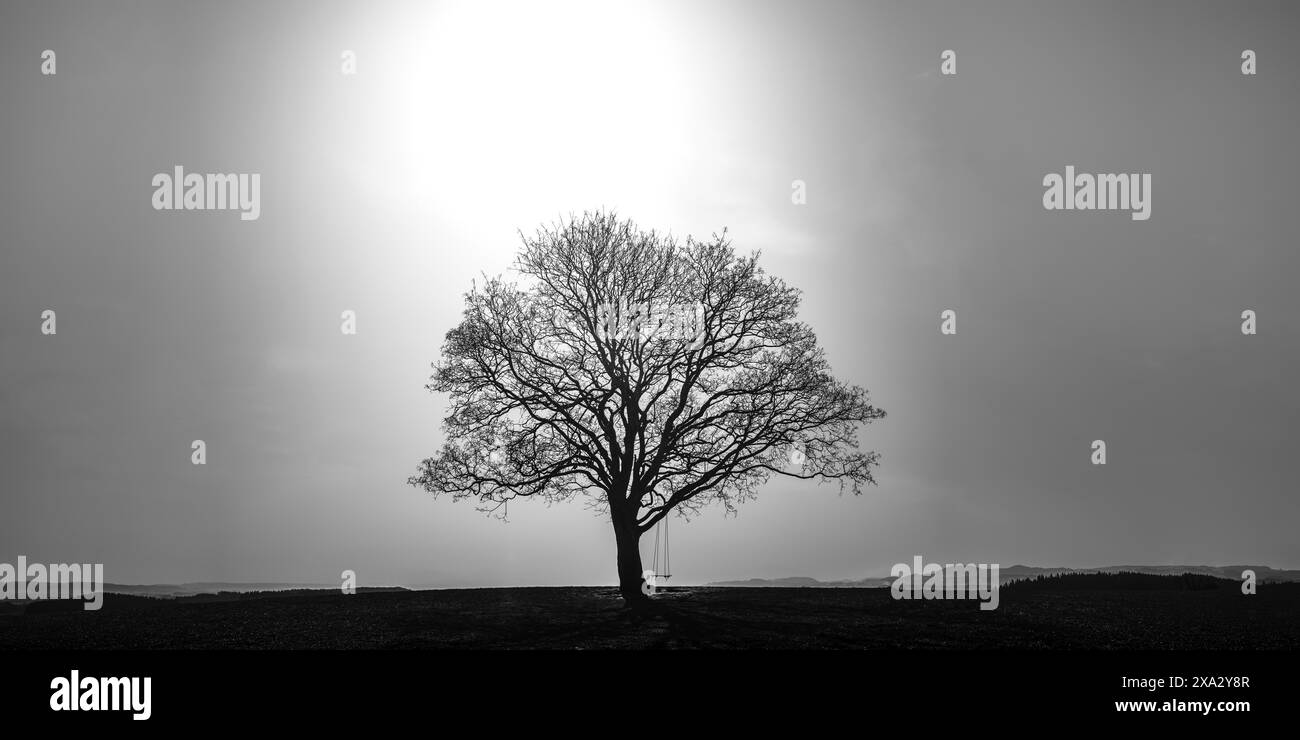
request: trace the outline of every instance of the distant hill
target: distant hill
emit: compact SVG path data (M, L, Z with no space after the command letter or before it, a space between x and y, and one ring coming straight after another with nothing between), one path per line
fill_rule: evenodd
M1176 590L1209 591L1227 588L1235 592L1239 589L1240 580L1189 572L1178 574L1156 574L1121 571L1122 572L1068 573L1043 575L1002 584L1009 592L1023 593L1037 591L1085 591L1108 592L1140 590Z
M787 577L774 579L753 578L746 580L710 582L703 585L711 587L788 588L867 588L888 587L894 579L888 578L867 578L859 580L821 581L810 577Z
M1061 568L1015 565L999 569L999 582L1006 583L1043 576L1071 574L1096 574L1133 573L1149 575L1174 575L1191 574L1236 580L1240 580L1242 571L1247 569L1254 570L1259 582L1300 582L1300 570L1275 569L1268 566L1235 565L1223 566L1187 565L1150 566L1136 565L1109 566L1094 568ZM857 580L822 581L808 577L788 577L773 579L754 578L745 580L711 582L704 585L721 587L824 588L883 588L892 585L894 578L865 578Z
M175 585L171 584L153 584L141 585L104 583L105 593L162 598L183 598L192 596L225 593L244 593L288 591L339 590L340 584L316 584L263 582L257 583L208 582L193 582ZM407 590L400 587L358 587L357 591L396 590Z

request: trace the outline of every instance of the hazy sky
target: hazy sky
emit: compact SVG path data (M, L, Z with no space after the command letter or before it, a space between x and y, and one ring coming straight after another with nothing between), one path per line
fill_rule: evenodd
M777 479L730 520L717 510L672 528L673 570L683 583L756 576L865 577L922 554L927 560L1063 566L1194 563L1300 566L1300 505L1293 473L1300 406L1300 258L1295 235L1300 8L1290 3L1097 2L515 2L511 3L4 2L0 20L0 561L102 562L111 582L223 580L333 582L348 568L365 584L499 585L615 582L612 528L579 505L512 504L509 524L407 486L406 479L440 443L444 400L422 388L472 278L508 269L522 229L601 205L678 236L729 229L739 249L762 249L766 268L806 292L803 316L818 332L838 377L863 385L890 415L862 435L883 456L876 487L855 498L829 487ZM1043 177L1070 164L1087 173L1152 173L1152 217L1043 210ZM180 164L188 171L261 173L261 216L153 210L151 178ZM957 335L940 335L941 310L957 310ZM957 52L957 76L938 74L942 50ZM208 465L190 465L192 439L208 443ZM1242 49L1257 51L1258 75L1240 74ZM1090 464L1092 440L1107 441L1108 465ZM1244 309L1258 312L1258 335L1239 332ZM57 310L57 335L40 333L42 310ZM341 311L357 311L357 335L339 332ZM42 50L57 52L57 75L41 75ZM793 179L807 182L807 205L790 203ZM356 52L357 75L341 74L342 50Z

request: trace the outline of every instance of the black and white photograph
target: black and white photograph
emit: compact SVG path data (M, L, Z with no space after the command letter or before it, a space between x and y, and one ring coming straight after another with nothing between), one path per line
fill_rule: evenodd
M1257 0L0 0L0 715L47 729L288 725L495 728L513 714L528 726L731 729L781 716L819 734L851 716L920 727L1009 727L1039 713L1057 725L1254 727L1289 715L1300 639L1300 240L1295 213L1300 194L1300 3Z

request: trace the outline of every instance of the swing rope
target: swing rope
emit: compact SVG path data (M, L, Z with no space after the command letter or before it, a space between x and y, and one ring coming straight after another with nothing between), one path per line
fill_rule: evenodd
M655 538L655 543L652 568L657 578L667 579L671 578L670 556L667 525L667 516L656 523ZM662 540L663 564L663 572L659 568L661 547Z

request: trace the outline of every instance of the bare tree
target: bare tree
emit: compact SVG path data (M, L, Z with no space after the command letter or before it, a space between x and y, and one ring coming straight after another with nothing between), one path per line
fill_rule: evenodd
M447 440L437 455L423 461L410 483L434 493L474 499L491 512L517 497L540 497L555 501L583 497L609 516L616 538L620 592L633 606L643 598L639 538L672 510L691 512L714 503L731 512L773 474L835 481L857 493L871 478L878 453L857 451L858 427L884 416L861 388L836 381L810 327L796 319L800 293L758 267L758 255L738 256L724 232L705 243L688 238L684 244L603 211L576 217L525 236L516 262L519 284L492 277L466 294L463 321L448 332L428 390L449 394L449 410L443 422Z

